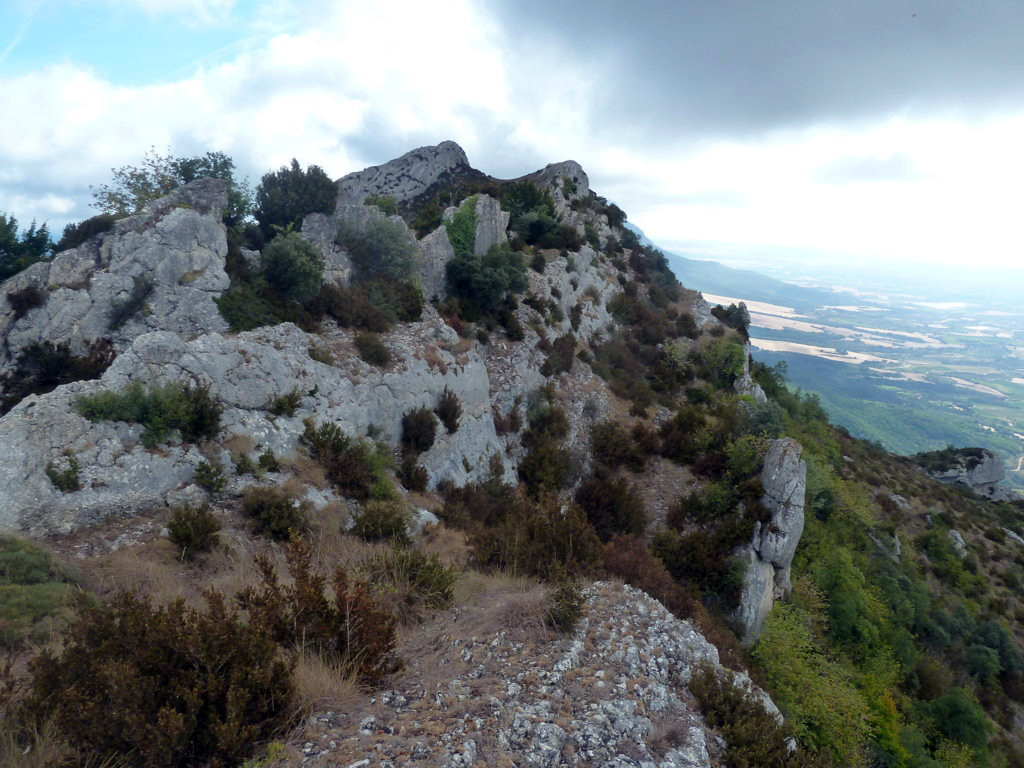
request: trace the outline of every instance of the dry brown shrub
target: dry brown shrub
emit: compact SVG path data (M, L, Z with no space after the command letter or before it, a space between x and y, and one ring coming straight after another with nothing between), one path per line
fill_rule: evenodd
M447 527L443 524L438 524L425 530L416 547L419 551L437 556L440 561L445 564L457 569L464 569L471 555L471 549L468 544L464 533Z

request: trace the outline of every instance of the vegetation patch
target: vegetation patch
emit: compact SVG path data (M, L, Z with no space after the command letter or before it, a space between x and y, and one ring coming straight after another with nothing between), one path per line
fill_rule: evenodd
M110 330L117 330L145 308L147 300L155 288L154 282L147 276L135 276L133 280L133 286L125 298L113 301L108 316L108 326Z
M331 583L331 595L327 591L327 579L313 570L311 544L294 537L286 549L288 570L293 583L285 585L279 582L274 564L262 554L256 557L262 583L239 594L239 602L248 611L251 625L270 636L280 644L296 650L307 650L349 668L365 684L376 685L401 668L401 662L395 653L397 638L394 619L373 600L367 585L360 583L351 583L345 570L339 566L335 569Z
M35 543L6 534L0 534L0 648L7 650L19 650L28 642L45 643L61 619L68 604L74 579L71 573L58 563Z
M190 561L218 546L219 540L220 523L207 506L203 506L184 506L175 508L168 523L169 538L179 548L181 560Z
M22 318L31 310L43 306L50 296L46 290L34 285L30 285L18 290L12 291L6 294L6 301L13 311L15 320Z
M52 721L66 740L97 762L119 758L131 765L191 766L198 762L236 766L283 724L292 696L289 664L280 657L279 648L264 626L253 622L243 623L220 594L206 592L206 610L189 609L180 600L166 607L155 607L146 599L122 592L108 605L81 598L59 654L46 648L31 665L32 678L23 713L34 722Z
M366 363L379 367L386 367L391 361L391 352L376 333L366 332L356 335L354 341L358 354Z
M371 498L380 499L390 498L394 492L387 474L388 462L385 453L368 441L354 439L346 434L337 424L325 422L316 428L312 420L307 420L301 440L311 454L324 468L328 479L342 495L362 500Z
M223 409L210 394L208 387L175 383L146 387L138 382L134 382L121 392L106 390L76 398L75 405L81 415L93 422L112 420L139 423L145 427L141 437L143 444L150 448L168 440L175 431L179 432L182 440L189 442L215 438L220 429L220 417Z
M307 523L308 505L295 499L287 493L277 488L258 486L247 490L243 496L241 510L244 515L252 520L256 531L279 541L285 541L305 528Z

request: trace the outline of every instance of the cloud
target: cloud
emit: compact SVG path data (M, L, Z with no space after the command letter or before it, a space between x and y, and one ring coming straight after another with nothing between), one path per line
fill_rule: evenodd
M631 3L628 8L615 0L506 0L497 6L502 24L523 55L545 47L557 48L568 61L582 62L603 85L593 98L603 108L609 129L631 136L746 136L776 129L877 118L898 111L917 116L942 111L967 114L1008 108L1024 97L1024 58L1019 55L1024 4L1010 0L964 3L960 0L857 0L779 0L769 3L729 0Z
M905 153L897 153L885 156L840 157L830 162L815 174L816 179L827 184L846 184L862 182L901 182L917 180L923 178L922 172L911 157Z
M585 167L597 192L616 202L657 242L729 243L730 251L791 248L866 254L879 259L950 262L967 258L1016 263L1024 246L1014 224L1015 179L1024 175L1024 115L997 111L998 99L970 93L982 65L974 65L927 98L897 83L909 71L948 70L940 51L930 58L912 47L892 73L870 55L870 30L890 13L880 0L865 0L865 15L841 46L831 27L850 16L836 0L809 2L798 35L795 0L758 4L662 3L663 17L655 18L648 3L631 5L629 15L605 0L545 6L545 24L530 17L531 0L517 14L472 0L453 0L443 7L410 0L385 4L320 0L251 4L213 0L206 10L245 20L232 47L166 83L130 87L119 85L80 64L67 62L0 79L0 103L18 119L0 121L0 208L25 221L50 217L53 228L90 214L88 185L108 182L110 168L138 162L149 147L182 155L224 150L251 181L296 157L302 164L318 163L334 178L424 145L454 138L477 168L510 179L561 159L575 159ZM968 119L942 111L969 97L988 105ZM988 30L992 56L1000 56L1002 32ZM989 91L1013 96L1019 85L1004 80ZM942 24L930 32L933 46L949 38ZM153 0L152 13L174 13L169 4ZM945 0L929 5L954 19Z

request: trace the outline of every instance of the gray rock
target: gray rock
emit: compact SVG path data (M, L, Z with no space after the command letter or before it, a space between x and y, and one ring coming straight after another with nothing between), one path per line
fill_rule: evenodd
M446 287L446 266L453 259L455 254L448 237L446 227L442 225L419 241L420 258L419 263L419 278L424 297L429 300L435 297L443 301L447 296Z
M0 372L9 367L19 350L36 341L67 342L78 355L89 343L106 337L121 351L137 336L158 329L189 337L212 331L228 329L213 300L230 285L224 266L227 250L225 230L219 216L226 205L226 184L219 180L201 178L148 205L143 212L116 222L112 230L58 255L51 263L40 262L7 280L3 286L4 293L34 285L48 290L47 302L17 320L6 302L0 303ZM144 308L117 330L110 329L111 306L129 296L137 279L151 280L153 287Z
M351 262L348 255L335 241L338 231L338 222L336 218L322 213L316 213L305 216L300 234L316 246L324 260L324 279L328 282L332 281L343 285L349 282L352 269Z
M554 200L557 212L564 215L569 209L569 201L573 199L590 197L589 178L581 166L575 161L569 160L551 164L540 170L523 177L532 181L550 193ZM564 188L564 178L570 179L575 186L575 191L570 194L566 194Z
M763 502L771 513L771 519L764 525L756 523L751 545L741 553L749 562L739 605L735 615L742 628L742 640L748 643L755 641L775 599L783 597L791 590L791 563L804 526L804 497L806 485L806 464L800 457L803 448L789 437L771 441L764 463L762 478L765 494Z
M500 202L485 194L477 195L475 207L476 223L474 247L474 253L478 255L486 254L494 246L508 242L507 232L510 214L500 208Z
M981 453L980 458L961 452L955 455L952 465L941 471L927 472L928 475L946 484L958 483L968 487L979 496L998 501L1012 500L1013 494L1001 484L1005 476L1005 471L1001 460L994 451L987 449L978 449Z
M170 332L154 332L139 337L96 382L75 382L40 397L29 397L0 420L0 455L13 457L0 465L0 529L39 533L76 530L112 514L138 513L167 503L191 482L195 468L204 459L195 446L173 443L154 452L140 446L141 427L118 422L92 423L77 415L73 403L76 395L101 389L119 390L136 380L144 383L180 381L207 385L223 406L221 441L244 435L281 457L294 456L306 417L340 424L351 435L362 436L376 428L379 438L396 447L400 439L402 414L418 406L435 407L446 386L458 396L464 413L455 434L439 433L434 446L419 457L432 485L447 478L459 485L489 476L489 457L498 453L508 480L514 476L492 420L490 382L486 364L474 348L458 353L459 338L429 307L422 322L403 326L384 338L397 359L386 371L367 365L354 354L351 333L339 331L329 338L338 359L337 368L313 361L308 354L311 343L323 341L287 324L227 337L213 333L188 341ZM66 494L56 491L45 472L47 463L58 460L66 449L81 463L83 490ZM296 390L306 394L295 416L270 418L265 408L271 399Z
M961 558L965 557L967 553L967 549L965 541L961 533L955 529L950 529L947 534L952 544L956 554Z
M462 148L453 141L445 141L438 145L418 148L386 163L349 174L338 180L338 205L361 205L368 195L390 195L397 202L402 202L420 195L444 175L462 166L468 166L468 160Z

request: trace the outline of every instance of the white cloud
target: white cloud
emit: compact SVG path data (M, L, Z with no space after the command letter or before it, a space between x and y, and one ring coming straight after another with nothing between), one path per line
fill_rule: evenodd
M244 46L222 63L204 66L170 83L137 87L118 86L71 62L0 80L0 102L11 119L0 121L0 207L25 221L50 217L56 229L68 218L90 215L88 185L107 182L110 168L137 162L150 146L180 154L225 150L251 179L292 159L321 165L334 177L389 158L418 145L453 138L461 143L476 166L489 173L515 175L570 157L583 163L597 191L617 201L656 242L700 241L844 251L875 259L903 259L933 264L968 260L1011 267L1020 263L1024 237L1017 229L1018 179L1024 177L1023 114L978 122L893 118L847 126L820 126L727 142L704 141L688 145L642 142L643 125L631 126L630 116L652 115L623 94L612 101L603 97L600 73L583 71L555 45L506 40L492 18L472 0L442 3L298 2L260 3L256 11L230 0L135 0L131 5L152 14L191 13L197 18L245 17ZM822 183L839 168L845 183ZM129 4L129 0L88 0L92 2Z

